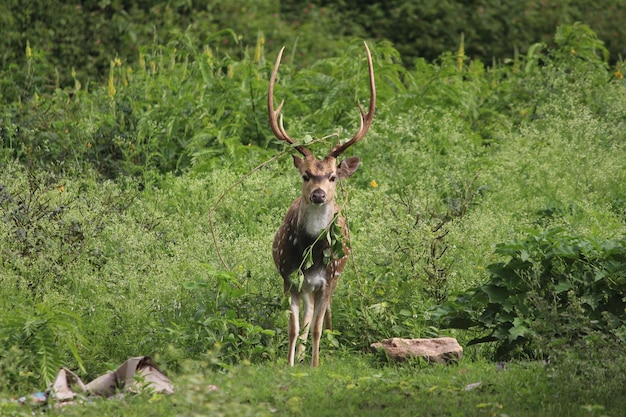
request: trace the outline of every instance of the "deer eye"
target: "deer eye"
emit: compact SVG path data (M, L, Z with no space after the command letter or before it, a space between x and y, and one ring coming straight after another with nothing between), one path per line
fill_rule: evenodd
M331 182L335 182L336 181L336 177L335 175L331 175L329 178L330 183Z
M302 175L302 178L304 182L308 182L310 178L309 177L309 176L305 174L306 175Z

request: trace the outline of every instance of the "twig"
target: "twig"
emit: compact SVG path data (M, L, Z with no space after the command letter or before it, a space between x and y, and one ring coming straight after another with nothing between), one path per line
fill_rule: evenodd
M221 262L225 269L230 271L230 268L222 257L217 240L214 227L213 219L213 215L217 207L226 195L236 187L245 181L249 177L254 173L272 162L276 160L288 152L290 150L284 150L275 156L264 162L256 166L228 188L218 199L212 207L209 212L209 220L212 238L219 258Z

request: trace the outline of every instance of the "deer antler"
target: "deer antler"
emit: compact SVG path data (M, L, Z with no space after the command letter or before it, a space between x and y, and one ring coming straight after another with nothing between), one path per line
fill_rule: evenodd
M277 74L285 47L279 51L270 79L268 94L268 112L271 129L277 138L294 146L304 157L312 154L308 149L301 145L296 145L296 142L286 133L283 123L283 117L280 112L284 104L284 99L280 104L277 109L274 109L274 88ZM329 155L336 158L349 147L364 137L370 127L374 117L376 96L374 70L370 51L365 41L364 44L367 54L370 84L370 104L367 114L360 103L357 103L360 111L360 126L356 134L348 141L342 144L338 143L331 151Z
M280 112L284 103L284 99L280 104L276 110L274 110L274 87L278 70L285 47L283 47L280 51L276 60L270 79L268 91L268 111L270 126L275 136L280 140L285 141L291 145L295 145L295 141L287 134L283 125L283 117ZM310 151L301 145L296 145L295 149L304 156L312 155Z
M364 137L370 127L374 117L376 96L374 71L371 54L366 42L364 44L367 54L369 72L370 82L370 103L367 115L359 101L358 105L360 112L360 127L356 134L348 141L342 144L338 143L331 151L330 155L336 158L349 147Z

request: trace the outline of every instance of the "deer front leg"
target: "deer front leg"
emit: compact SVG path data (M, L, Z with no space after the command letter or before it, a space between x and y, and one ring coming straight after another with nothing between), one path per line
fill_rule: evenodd
M319 348L321 336L323 331L324 319L330 300L330 294L327 293L328 287L326 287L315 292L314 301L315 299L314 306L313 320L311 325L312 327L312 356L311 367L318 367L319 363Z
M288 362L289 366L294 366L294 361L296 349L297 340L299 333L299 310L300 298L298 293L292 291L291 296L290 308L289 329L288 333L289 339L289 345Z
M304 292L303 294L304 309L302 321L302 326L300 336L300 342L297 349L297 359L299 362L303 360L305 352L308 335L310 331L310 327L314 312L314 297L312 293L308 292Z

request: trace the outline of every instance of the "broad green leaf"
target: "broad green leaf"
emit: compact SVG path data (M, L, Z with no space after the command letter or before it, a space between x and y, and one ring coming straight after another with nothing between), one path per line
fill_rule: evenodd
M555 285L554 289L556 293L561 293L569 291L571 288L572 290L572 285L567 281L560 281L559 283Z
M527 333L529 329L525 326L520 324L515 326L510 329L509 330L509 335L508 339L509 341L513 341L520 337L524 337Z
M489 297L489 302L494 303L500 304L504 302L507 298L509 296L509 292L506 288L489 284L486 284L480 287L482 291L486 293Z

